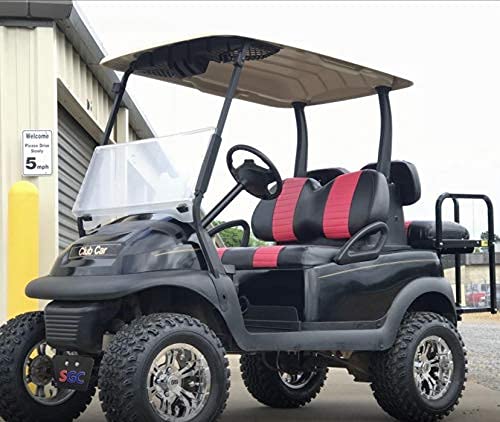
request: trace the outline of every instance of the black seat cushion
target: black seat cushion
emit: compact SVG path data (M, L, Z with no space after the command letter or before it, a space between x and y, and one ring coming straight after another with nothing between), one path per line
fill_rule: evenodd
M312 170L307 172L307 177L316 180L323 186L335 179L337 177L350 172L347 169L338 167L339 168L331 168Z
M316 180L305 178L285 179L282 192L277 199L269 201L261 201L255 210L252 219L252 228L254 233L259 239L281 243L292 243L313 244L320 240L333 240L332 244L337 245L339 240L345 241L361 229L372 223L379 221L386 221L389 208L389 191L386 179L382 174L372 170L364 170L341 175L322 187Z
M406 161L391 161L390 178L390 182L395 184L399 189L399 194L401 201L401 205L410 205L415 203L421 198L421 186L418 172L414 164ZM376 162L365 166L363 169L376 169L377 165Z
M435 221L407 221L405 224L408 240L408 244L414 248L419 249L435 249L436 227ZM443 224L443 239L456 239L465 240L469 239L469 233L467 229L459 224L454 222L445 221Z
M270 268L296 268L316 266L332 262L333 258L337 255L339 248L328 246L304 245L278 245L274 246L250 247L218 248L217 250L223 264L230 265L234 265L238 270L247 269Z
M342 174L322 187L318 181L308 178L294 178L285 180L280 196L274 200L261 201L256 208L252 220L253 233L262 240L278 242L274 246L226 248L220 248L218 252L223 264L233 265L238 269L273 268L296 268L317 266L332 262L333 258L338 254L340 246L360 229L376 221L386 221L389 207L389 192L387 182L383 175L373 170L364 170L353 173Z

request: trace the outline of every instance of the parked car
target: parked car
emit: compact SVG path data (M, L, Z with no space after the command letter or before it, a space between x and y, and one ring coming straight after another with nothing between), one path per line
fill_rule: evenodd
M485 305L489 304L491 301L491 296L490 292L487 292L484 299ZM497 284L496 291L496 298L498 304L500 301L500 284Z
M485 306L486 303L490 302L486 300L486 296L489 292L490 288L489 284L482 283L480 284L472 284L468 286L465 296L466 306L472 307L476 307Z

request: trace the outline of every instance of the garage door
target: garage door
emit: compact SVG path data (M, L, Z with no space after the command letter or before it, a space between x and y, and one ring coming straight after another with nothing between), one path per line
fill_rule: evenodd
M94 150L97 144L94 140L65 109L60 106L58 108L58 130L59 134L58 143L59 171L59 182L58 186L59 196L59 246L62 250L79 237L77 228L76 219L72 213L72 208Z

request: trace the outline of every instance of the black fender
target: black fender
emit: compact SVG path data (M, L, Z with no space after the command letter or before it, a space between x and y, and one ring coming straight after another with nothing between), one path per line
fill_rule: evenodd
M157 287L176 287L192 291L207 300L219 313L225 322L231 334L238 344L238 339L243 337L246 332L237 294L232 279L225 275L215 278L208 271L192 270L166 270L132 274L93 276L46 276L31 281L26 288L26 295L32 298L65 302L98 302L119 299Z
M212 278L207 271L191 270L168 270L131 274L79 276L48 276L35 279L26 286L26 295L32 298L63 301L98 301L118 299L155 287L168 286L185 288L201 295L215 306L220 308L217 292Z
M457 319L455 301L452 288L450 282L442 277L422 277L414 280L405 286L396 297L386 315L386 320L383 326L383 333L381 337L380 349L385 350L391 347L394 343L400 327L405 315L416 301L425 295L429 294L440 295L446 302L450 306L447 306L447 313L451 312L455 323ZM435 310L433 309L426 309L429 311Z

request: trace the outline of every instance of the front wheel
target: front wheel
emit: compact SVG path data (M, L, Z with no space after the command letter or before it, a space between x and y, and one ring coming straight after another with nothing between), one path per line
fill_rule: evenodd
M225 407L229 392L229 380L230 374L224 348L214 332L198 320L185 315L173 314L155 314L139 318L116 334L104 356L99 375L100 399L108 421L113 422L150 422L154 421L211 422L217 419Z
M81 392L57 388L53 376L52 358L59 353L45 342L45 328L43 312L31 312L19 316L6 323L0 330L0 417L6 421L27 422L52 422L56 421L69 422L77 418L88 406L96 390L97 378L94 373L88 390Z
M400 329L394 346L385 352L374 355L372 369L373 378L372 387L375 397L381 407L394 418L407 422L432 422L437 421L450 414L458 403L463 393L467 371L467 362L464 344L454 324L439 314L427 312L415 312L407 315Z
M326 380L328 368L318 368L314 371L294 371L286 372L271 368L264 355L259 355L243 355L240 360L242 377L245 385L250 394L258 401L270 407L277 408L299 408L311 402L320 392Z

